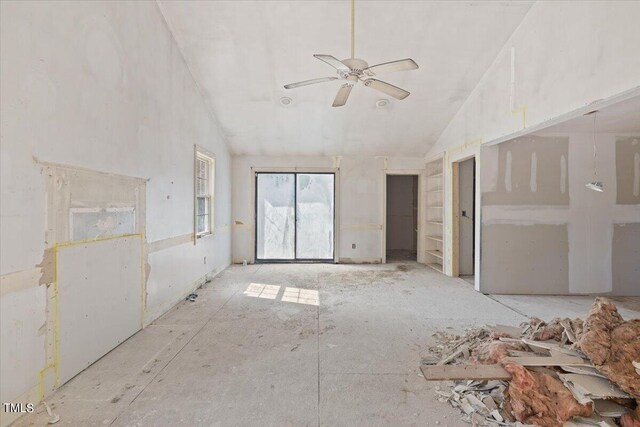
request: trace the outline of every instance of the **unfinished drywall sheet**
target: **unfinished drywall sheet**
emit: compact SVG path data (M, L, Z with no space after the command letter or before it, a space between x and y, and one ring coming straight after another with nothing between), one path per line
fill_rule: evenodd
M612 272L613 294L631 296L640 296L640 223L634 223L632 224L614 224L613 238L612 243Z
M616 204L623 205L629 205L640 204L640 135L628 137L616 137L616 185L617 187Z
M568 153L569 138L563 137L551 137L529 136L502 143L495 146L483 147L483 158L486 151L497 150L497 168L483 168L483 179L487 175L487 182L493 183L493 188L483 188L482 205L569 205L569 197L566 164Z
M482 243L481 274L482 292L487 293L520 294L569 294L569 246L567 225L554 225L542 224L526 225L504 224L482 224Z
M59 362L59 384L64 383L122 342L141 328L143 304L143 267L142 236L137 235L58 247L57 252L57 277L59 352L56 358Z

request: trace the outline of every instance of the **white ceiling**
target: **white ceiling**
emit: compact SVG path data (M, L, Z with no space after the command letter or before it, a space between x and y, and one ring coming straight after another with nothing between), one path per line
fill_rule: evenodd
M392 100L386 108L376 108L375 101L389 96L358 84L353 90L346 106L337 108L330 107L341 82L335 81L289 90L283 88L284 84L320 77L335 75L335 70L311 55L328 53L342 60L350 55L350 1L236 1L180 2L159 0L159 5L195 78L223 129L234 154L276 155L421 155L426 153L468 96L530 7L532 2L496 2L356 1L356 57L364 59L371 65L411 57L419 64L420 69L380 76L380 79L410 91L411 95L403 101ZM284 96L293 98L293 104L284 107L279 101Z
M629 133L640 132L640 95L597 111L596 118L595 129L597 133L610 132ZM592 132L594 115L584 115L545 129L539 133L543 134L563 133Z

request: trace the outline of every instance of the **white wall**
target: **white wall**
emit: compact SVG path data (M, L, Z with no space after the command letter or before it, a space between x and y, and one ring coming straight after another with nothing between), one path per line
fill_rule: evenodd
M233 158L232 196L233 212L233 262L252 261L254 257L254 214L253 193L255 184L252 170L271 171L337 171L336 211L338 224L336 248L339 260L343 262L381 262L384 256L384 199L385 171L396 171L422 170L426 167L423 158L344 157L299 156L295 157L238 156ZM356 248L351 247L355 242Z
M443 153L445 161L444 179L445 193L444 247L445 251L444 272L452 275L452 262L451 163L480 153L480 144L497 140L504 140L535 127L601 100L605 100L619 94L640 89L640 37L640 27L637 23L640 12L640 2L610 1L579 2L557 1L535 3L499 53L480 81L427 154L427 158ZM479 289L478 274L480 270L479 257L476 257L476 289ZM484 166L481 158L476 165L477 180ZM480 251L479 238L480 227L476 227L476 254ZM476 208L479 213L479 190L478 186ZM513 53L513 80L512 75L512 49Z
M2 203L1 207L2 343L2 402L35 400L38 383L38 371L44 368L46 337L39 330L45 323L46 287L38 284L42 273L37 266L43 259L46 248L55 242L45 242L46 190L43 162L52 162L99 171L148 179L146 184L147 300L145 323L149 322L170 307L207 274L224 268L230 261L230 156L220 129L203 100L155 2L1 2L1 103ZM190 235L193 231L193 167L194 143L216 155L215 206L216 233L194 245Z
M451 121L429 153L439 153L478 139L488 142L543 122L592 103L640 86L640 26L637 21L640 14L640 2L626 1L595 1L585 2L563 1L546 1L535 3L507 42L472 93ZM512 103L511 90L511 53L514 48L514 95Z

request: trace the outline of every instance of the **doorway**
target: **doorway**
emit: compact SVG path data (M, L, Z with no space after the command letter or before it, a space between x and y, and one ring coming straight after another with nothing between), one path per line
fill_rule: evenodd
M417 261L418 233L418 175L386 175L386 247L386 261Z
M475 156L466 160L457 163L457 170L458 182L456 196L457 206L454 221L457 226L457 256L458 276L474 286L475 280L475 196L476 191L475 168Z
M304 262L315 261L334 262L335 216L335 177L333 173L280 173L260 172L255 174L256 203L255 210L255 243L255 258L257 262Z

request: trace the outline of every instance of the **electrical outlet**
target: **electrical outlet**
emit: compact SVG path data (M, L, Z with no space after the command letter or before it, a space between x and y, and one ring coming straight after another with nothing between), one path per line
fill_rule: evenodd
M352 249L356 249L356 245L354 242L352 245Z

